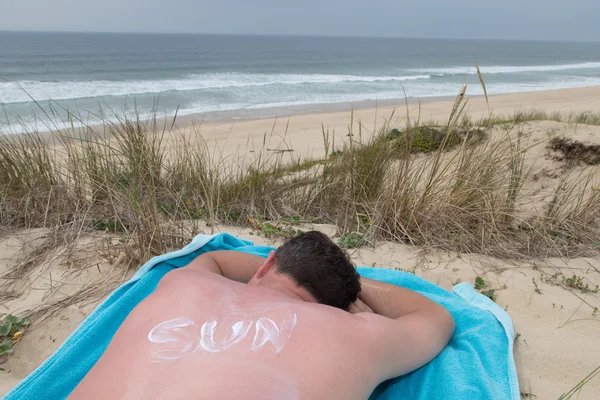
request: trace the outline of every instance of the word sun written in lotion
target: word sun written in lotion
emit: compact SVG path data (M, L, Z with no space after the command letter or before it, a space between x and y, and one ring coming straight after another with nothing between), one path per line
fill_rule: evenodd
M256 351L270 343L276 354L280 353L289 339L297 322L297 317L294 312L286 315L279 327L272 319L263 317L256 320L244 320L236 322L230 327L229 335L220 340L215 340L215 334L218 324L217 319L204 322L198 331L195 321L188 318L177 318L163 322L154 327L148 334L148 341L162 346L151 354L152 361L159 362L179 359L190 355L196 351L201 350L212 353L217 353L225 351L238 344L249 334L253 325L255 329L251 350Z

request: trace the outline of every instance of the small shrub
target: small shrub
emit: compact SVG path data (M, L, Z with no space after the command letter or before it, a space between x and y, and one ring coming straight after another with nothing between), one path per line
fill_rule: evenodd
M365 244L365 240L363 234L357 232L353 232L342 236L338 241L339 246L346 249L353 249L358 248Z
M584 282L582 277L578 277L575 273L572 277L567 277L563 279L563 284L567 287L580 290L582 293L586 293L590 292L591 293L598 294L600 290L599 286L597 285L592 290L588 284Z
M564 288L576 289L581 291L583 293L592 293L596 294L600 293L600 286L590 287L588 283L584 282L584 278L573 274L573 276L565 277L562 272L557 272L551 275L542 274L542 281L548 284L556 286L561 286Z
M481 129L455 128L450 131L447 127L429 126L419 126L411 129L403 133L397 129L392 129L386 136L387 139L394 142L395 149L399 152L403 152L408 148L411 153L429 153L439 150L443 145L446 150L451 149L459 145L466 139L470 144L482 139L485 135L485 131ZM406 141L408 137L408 144Z
M257 232L257 234L263 236L267 238L276 238L287 239L297 235L303 232L302 230L297 230L290 227L282 227L274 225L269 222L259 222L250 217L249 222Z

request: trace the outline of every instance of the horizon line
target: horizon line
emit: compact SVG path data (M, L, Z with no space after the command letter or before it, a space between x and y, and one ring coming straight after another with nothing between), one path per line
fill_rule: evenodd
M351 35L303 34L267 33L251 33L197 32L161 32L139 31L90 31L68 30L4 30L0 29L0 33L38 33L61 34L103 34L142 35L206 36L239 36L262 37L279 37L302 38L347 38L370 39L402 39L425 40L447 40L498 41L523 42L549 42L594 43L600 43L600 40L553 39L511 38L500 38L496 37L492 38L458 37L420 36L393 36L371 35L367 36Z

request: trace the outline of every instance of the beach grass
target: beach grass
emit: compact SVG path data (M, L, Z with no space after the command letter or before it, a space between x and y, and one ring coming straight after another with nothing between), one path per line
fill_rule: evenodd
M526 121L550 119L589 124L598 123L598 115L590 112L564 115L537 112L517 113L508 118L491 116L475 124L463 115L464 99L459 95L447 125L385 126L373 133L349 132L349 139L335 147L323 130L326 156L320 159L297 159L291 163L283 161L282 153L269 152L264 148L255 153L226 159L215 149L211 150L199 131L190 137L169 131L166 124L158 124L156 117L142 121L138 115L120 115L116 122L106 122L101 131L96 128L53 130L48 136L37 132L2 136L0 150L0 223L9 228L75 226L79 229L103 230L122 235L126 240L125 252L128 265L133 266L182 244L201 228L193 221L243 225L250 219L271 220L291 218L336 224L339 236L356 232L373 240L382 239L452 250L516 258L543 255L564 256L598 251L598 243L591 239L598 233L596 216L600 206L600 196L595 188L595 170L585 176L565 177L556 188L553 199L537 214L524 216L516 209L521 189L527 177L519 124ZM486 131L498 124L510 125L501 136L488 137ZM163 143L167 134L176 145L167 152Z
M488 126L510 124L521 123L535 121L551 121L571 123L600 126L600 112L593 111L589 110L580 112L559 112L561 111L547 112L542 110L532 109L527 111L517 111L506 115L502 114L494 115L484 118L476 123L484 126ZM472 124L471 120L467 115L463 123L466 125Z
M287 219L335 224L338 236L361 237L360 244L382 239L410 244L508 258L588 255L598 253L600 193L597 189L597 167L575 175L567 173L554 190L552 199L534 212L523 213L519 206L523 199L521 190L528 177L520 123L539 119L562 120L580 123L598 123L598 115L590 112L578 114L516 113L508 118L491 116L475 123L463 115L465 97L458 96L448 123L381 127L375 132L366 132L361 124L336 146L323 129L325 158L284 160L283 153L263 148L253 153L240 152L236 157L224 157L218 148L211 148L199 131L191 135L169 131L173 124L159 124L155 116L145 121L135 114L119 115L116 122L106 122L101 128L91 127L54 130L48 134L34 132L0 137L0 224L7 229L46 227L108 232L122 237L119 261L134 269L152 256L177 248L203 229L218 224L251 225L250 220L275 221ZM499 123L506 126L491 136L487 132Z

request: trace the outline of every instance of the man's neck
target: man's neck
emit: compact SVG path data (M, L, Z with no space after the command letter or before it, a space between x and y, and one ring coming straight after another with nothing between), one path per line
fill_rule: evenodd
M258 286L276 291L285 296L291 298L306 302L317 303L316 299L305 289L297 285L292 279L285 276L278 275L274 276L266 277L257 284Z

